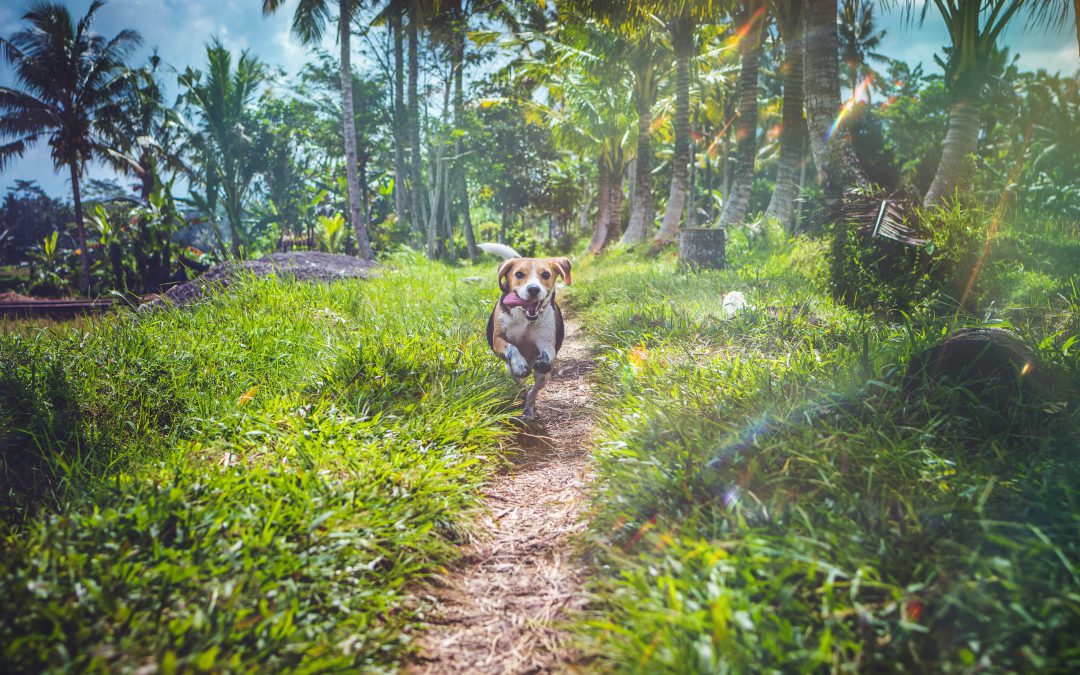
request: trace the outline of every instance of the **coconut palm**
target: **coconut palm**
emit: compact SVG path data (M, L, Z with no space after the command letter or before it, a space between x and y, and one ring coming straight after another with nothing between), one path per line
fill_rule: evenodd
M869 182L854 153L844 123L849 106L841 106L840 91L836 0L806 0L803 5L805 51L804 62L804 90L810 145L820 184L828 195L839 195L847 188L855 186L867 186Z
M951 98L948 127L938 168L923 201L923 207L938 206L956 195L959 186L966 184L972 168L970 159L977 149L981 120L983 97L992 76L998 39L1008 25L1024 12L1028 15L1028 26L1054 26L1063 24L1068 18L1069 7L1067 0L935 0L934 4L943 19L949 34L950 44L945 50L946 58L934 57L944 71ZM931 4L925 3L918 16L919 22L925 21ZM906 9L908 18L914 17L914 3L908 2ZM1074 0L1075 11L1080 14L1080 4ZM1077 23L1077 36L1080 43L1080 23Z
M224 209L230 230L230 243L233 254L239 256L247 238L243 222L248 197L256 175L265 167L264 142L269 139L258 131L253 109L255 98L266 77L264 65L245 49L233 68L232 54L215 38L206 45L207 67L206 73L189 67L178 78L184 103L191 119L186 125L185 141L192 159L190 178L205 188L206 207L212 217L219 201Z
M165 105L162 83L157 76L161 58L154 52L145 66L132 72L124 91L121 116L111 133L113 148L109 153L113 167L119 172L138 181L139 195L142 205L141 216L136 219L136 232L132 249L143 289L151 290L168 276L170 266L172 229L170 223L154 232L150 226L151 219L146 215L152 210L151 198L166 181L163 175L181 170L182 166L176 143L178 127L172 121L173 111Z
M369 260L373 258L369 235L363 218L360 187L357 167L358 163L352 85L351 50L351 24L354 14L360 3L356 0L337 0L337 24L340 53L340 69L343 133L346 161L347 187L351 221L355 232L360 257ZM292 31L306 45L319 44L332 14L332 3L327 0L300 0L293 18ZM285 4L283 0L263 0L262 13L267 16L277 11Z
M840 10L838 29L838 41L840 56L851 72L851 87L853 95L863 77L867 60L882 62L888 59L877 51L886 35L886 31L876 29L873 5L862 0L845 0ZM866 90L869 98L870 87L869 82ZM873 75L870 70L866 75Z
M624 33L608 30L596 20L567 21L555 35L531 34L524 36L528 40L543 41L547 48L546 59L526 59L520 65L520 79L546 83L545 96L522 101L531 122L549 124L555 138L564 146L572 148L581 154L594 156L597 164L597 211L589 252L598 253L620 237L623 199L622 180L626 164L634 114L628 65L633 47L632 42Z
M780 153L777 171L776 186L766 212L767 217L775 218L786 228L790 227L794 213L795 198L798 192L798 179L805 149L805 123L803 115L803 52L801 3L795 0L774 0L772 4L781 38L784 46L784 53L781 69L783 95L781 116Z
M675 60L675 102L672 124L674 138L672 180L661 228L654 234L653 243L660 245L673 240L679 230L689 191L689 168L691 153L690 114L690 68L695 46L695 31L700 24L714 21L733 3L716 0L685 0L678 2L663 0L571 0L567 2L588 15L601 17L624 16L626 21L643 23L660 19L667 27Z
M120 102L129 76L123 62L142 39L136 31L125 30L108 39L92 31L95 14L105 3L95 0L77 23L62 4L44 3L33 6L21 18L29 24L7 39L0 38L0 48L14 75L18 87L0 87L0 140L0 170L42 140L47 140L55 167L66 167L70 175L78 242L81 252L81 292L90 294L90 265L80 190L80 181L85 164L94 158L103 157L108 147L108 130L120 114Z
M635 160L634 181L628 224L621 241L631 245L640 243L648 237L653 225L654 182L652 172L653 153L652 144L652 108L658 93L658 75L656 65L659 55L658 42L650 28L640 29L632 39L630 63L633 74L633 95L637 117L637 138L634 156Z
M763 3L752 0L740 3L736 36L740 57L740 70L737 87L738 107L736 134L737 139L734 180L730 190L725 196L724 207L718 223L722 228L740 223L744 220L749 203L751 188L754 176L754 162L757 150L758 100L758 83L765 18L765 7Z
M694 36L696 21L689 11L684 10L671 17L668 23L676 65L674 118L672 123L674 140L672 178L663 220L652 240L657 244L662 244L674 239L679 230L689 188L690 136L690 64L694 49Z
M138 180L141 200L145 206L153 189L159 168L177 169L180 165L179 158L173 147L177 128L170 120L170 110L165 103L162 83L157 76L161 63L160 57L154 52L144 67L132 71L123 93L122 103L122 115L112 129L112 149L110 155L117 170Z
M633 95L637 118L637 140L634 155L635 164L629 220L621 239L622 243L633 245L648 239L653 223L653 192L654 182L652 172L652 109L658 94L660 75L657 66L661 57L661 41L657 38L655 22L639 16L633 3L613 2L602 0L571 0L560 4L564 21L573 21L592 18L608 24L624 34L629 42L629 62L633 77Z

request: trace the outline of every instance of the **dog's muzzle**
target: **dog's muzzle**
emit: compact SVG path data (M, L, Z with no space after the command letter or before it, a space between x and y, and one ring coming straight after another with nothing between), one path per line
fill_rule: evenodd
M543 300L523 300L514 293L510 293L502 298L502 304L506 307L522 307L526 319L530 321L536 321L540 316L546 305L552 299L553 293Z

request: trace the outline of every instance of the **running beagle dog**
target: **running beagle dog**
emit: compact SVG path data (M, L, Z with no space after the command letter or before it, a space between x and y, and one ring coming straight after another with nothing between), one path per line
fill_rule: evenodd
M561 310L555 300L557 279L561 277L567 285L571 284L571 265L568 258L523 258L510 247L498 244L487 243L478 245L480 249L505 259L498 268L498 281L502 296L493 309L488 321L486 332L489 345L497 356L505 360L511 374L519 385L533 371L535 383L525 396L524 416L529 419L535 418L535 399L547 381L554 360L563 342L564 326Z

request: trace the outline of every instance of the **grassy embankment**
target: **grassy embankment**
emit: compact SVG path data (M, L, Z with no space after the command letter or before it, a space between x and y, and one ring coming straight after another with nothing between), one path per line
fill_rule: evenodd
M589 535L602 571L598 586L606 610L585 628L617 671L692 672L873 669L894 671L1075 670L1080 664L1080 396L1080 251L1080 234L1074 225L1005 231L997 240L972 292L984 310L979 314L920 311L892 320L840 307L827 297L827 248L806 239L754 245L733 241L728 271L687 275L673 265L623 256L577 271L572 304L600 351L599 390L605 413L598 452L597 516ZM1002 409L960 387L899 386L910 359L954 327L989 319L1014 327L1060 384L1042 400L1030 396ZM753 308L729 319L721 316L720 297L729 290L743 291Z
M4 517L0 578L0 671L131 669L157 665L163 673L175 670L331 669L392 666L405 649L400 630L414 616L401 605L403 586L453 555L453 542L506 433L512 387L480 337L493 286L462 283L466 269L451 270L414 259L393 261L376 280L310 285L251 280L196 308L121 315L37 332L24 330L0 336L0 412Z

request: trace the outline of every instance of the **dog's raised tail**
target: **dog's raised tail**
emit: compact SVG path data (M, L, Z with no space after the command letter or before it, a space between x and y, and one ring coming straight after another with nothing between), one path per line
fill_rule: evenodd
M521 258L520 254L510 247L502 244L492 243L481 243L476 246L482 250L493 255L506 259L515 258Z

